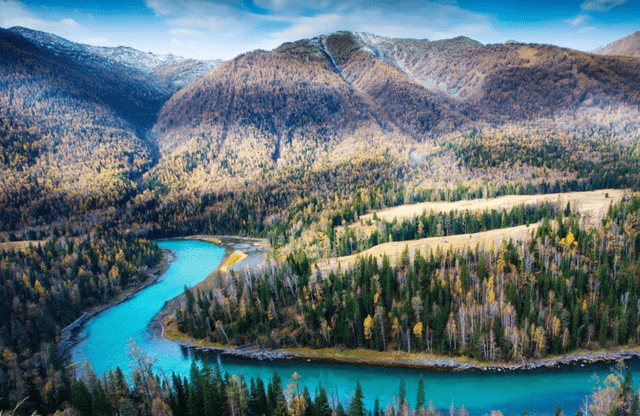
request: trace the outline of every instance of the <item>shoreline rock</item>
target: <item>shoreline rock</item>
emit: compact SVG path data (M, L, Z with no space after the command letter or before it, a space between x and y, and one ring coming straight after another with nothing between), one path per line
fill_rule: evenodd
M371 357L344 356L338 355L340 351L336 349L336 355L316 354L312 352L302 352L286 349L266 349L253 346L229 347L199 345L196 340L180 339L174 340L165 338L178 344L187 349L201 353L212 353L239 358L259 361L268 360L289 360L335 364L366 365L380 367L420 369L434 371L469 372L500 372L533 371L543 369L560 368L578 365L582 366L600 363L623 361L640 358L640 351L634 349L624 348L609 351L593 352L584 351L571 353L565 356L545 358L537 360L525 361L521 363L502 363L476 362L444 356L422 356L416 354L411 358L403 358L396 355L387 358Z

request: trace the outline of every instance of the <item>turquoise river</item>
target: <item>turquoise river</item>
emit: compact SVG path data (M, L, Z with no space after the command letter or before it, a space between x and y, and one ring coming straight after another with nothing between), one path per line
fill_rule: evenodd
M359 380L363 389L366 404L370 410L376 397L384 404L392 403L403 375L410 403L415 399L420 374L424 376L427 400L432 399L437 408L443 409L464 404L473 416L500 409L505 415L521 415L524 408L531 414L552 414L559 402L567 415L574 414L594 386L594 374L602 380L608 374L611 364L596 364L584 366L565 366L561 368L503 373L491 372L452 372L426 371L354 365L339 365L287 360L275 361L242 360L211 353L193 352L153 334L148 325L154 316L162 309L164 302L182 293L184 286L193 286L201 281L218 266L224 255L224 249L206 242L185 240L159 241L160 247L174 251L176 257L158 283L141 291L129 300L105 311L89 321L78 334L79 341L72 350L72 361L81 364L88 360L98 374L119 365L126 373L130 370L130 360L127 353L131 340L150 355L156 357L155 369L169 375L173 372L187 375L192 360L199 362L206 360L220 365L222 370L234 374L243 374L246 379L261 377L266 380L276 371L286 384L295 371L301 376L299 383L308 387L311 393L321 384L332 391L336 397L346 403ZM636 360L628 363L634 371L634 380L640 380L640 365Z

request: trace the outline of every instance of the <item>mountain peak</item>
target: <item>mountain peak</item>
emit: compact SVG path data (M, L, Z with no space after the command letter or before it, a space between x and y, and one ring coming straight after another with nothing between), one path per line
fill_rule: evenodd
M140 51L128 46L107 47L95 46L73 42L55 35L17 26L7 29L9 33L23 37L38 46L50 50L55 56L63 57L84 65L110 70L115 65L126 68L139 76L145 77L159 89L172 92L190 83L216 67L222 62L218 60L202 61L188 59L170 54L164 55L158 55L148 52Z
M613 42L593 50L595 54L606 55L626 56L635 57L640 57L640 31L636 31L635 33Z

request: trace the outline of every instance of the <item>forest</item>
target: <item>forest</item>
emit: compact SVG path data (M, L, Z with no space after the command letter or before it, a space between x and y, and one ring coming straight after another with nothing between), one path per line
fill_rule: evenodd
M377 228L368 237L359 238L353 228L347 228L337 236L336 228L330 227L328 231L332 252L339 256L347 256L389 241L404 241L430 237L468 234L529 224L533 224L545 218L555 216L556 206L550 202L538 205L521 205L508 210L504 209L500 211L495 209L476 212L452 210L448 213L425 212L411 219L405 219L400 223L396 217L393 221L384 220L380 221L374 214L373 220L377 222ZM564 216L569 216L572 210L569 203L564 211ZM372 225L370 220L367 225Z
M148 280L147 269L157 265L162 259L161 252L155 243L114 230L97 227L88 235L76 235L70 229L54 230L56 237L35 245L31 245L24 251L0 251L0 387L0 409L7 409L21 402L21 410L29 414L35 410L48 414L53 413L68 400L74 374L70 371L67 351L60 350L58 342L61 329L70 324L91 308L107 304L125 291L139 287Z
M218 365L212 366L205 362L200 368L193 362L188 376L180 377L174 373L170 376L155 371L152 360L132 345L129 355L133 363L132 383L128 383L120 367L98 377L88 365L82 376L72 381L68 396L67 406L62 414L69 416L147 415L160 416L407 416L470 416L464 404L446 409L437 409L425 388L424 379L420 377L415 397L408 397L404 379L400 379L397 392L392 403L381 404L376 397L373 408L367 408L364 403L365 397L358 381L348 400L338 398L334 392L320 385L311 393L307 387L300 388L298 381L300 376L295 372L289 380L282 380L276 372L268 381L260 378L247 380L243 375L223 374ZM585 400L583 407L576 412L576 416L590 415L597 416L626 415L637 415L640 408L639 392L634 390L632 374L621 362L614 367L601 386L597 387ZM565 415L559 403L554 410L555 416ZM494 409L490 416L503 416L502 412ZM527 410L522 408L522 416L528 416ZM19 413L21 403L14 410Z
M486 361L518 361L560 354L583 348L635 345L640 341L640 315L638 294L640 255L640 198L634 197L611 207L602 227L594 230L582 228L578 217L569 211L546 217L527 242L504 242L500 247L432 251L428 257L404 251L399 265L392 267L388 258L361 257L353 267L321 275L303 253L289 255L287 262L270 264L260 272L220 274L208 291L186 292L185 307L177 312L178 329L193 337L224 345L256 344L262 347L331 347L364 348L381 351L432 352L454 356L464 356Z

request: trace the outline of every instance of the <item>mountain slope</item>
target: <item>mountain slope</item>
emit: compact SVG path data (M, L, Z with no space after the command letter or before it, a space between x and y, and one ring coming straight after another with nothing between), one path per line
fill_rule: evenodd
M618 104L637 105L640 99L638 77L640 73L637 61L621 58L602 57L549 45L523 44L515 43L485 46L464 37L443 41L412 40L383 38L368 34L356 34L358 41L376 57L395 66L403 71L410 77L432 91L467 104L466 110L478 118L490 121L528 119L539 117L552 117L556 112L571 111L582 106Z
M622 56L626 56L640 58L640 31L635 32L635 33L606 45L600 47L593 51L596 54L603 55Z
M162 105L178 86L166 84L174 77L181 83L196 76L206 65L196 70L191 61L185 67L175 64L170 72L162 59L158 65L147 65L147 71L142 70L138 56L121 63L104 54L110 50L104 48L96 50L49 35L20 28L8 30L0 29L0 171L1 180L0 203L4 208L0 228L10 229L16 224L33 224L47 221L75 212L83 212L98 207L108 207L126 200L137 190L135 180L154 162L156 144L145 138L145 131L152 126Z
M221 224L231 232L240 228L255 231L281 220L286 206L290 217L309 216L304 221L318 221L318 213L295 211L314 205L337 224L350 219L364 208L422 198L434 189L499 190L538 186L544 191L552 183L577 189L599 186L627 186L634 181L640 137L640 67L638 58L601 56L545 45L484 45L464 37L440 41L386 38L364 33L339 32L282 45L274 50L246 53L200 76L214 65L167 56L159 57L126 48L97 48L75 44L50 35L18 29L0 31L0 96L3 186L0 201L8 207L2 220L4 229L46 222L70 214L104 215L122 222L133 221L146 230L162 222L162 230L188 230L194 217L204 225ZM550 161L549 154L562 156Z
M312 45L306 43L271 52L258 51L244 55L224 64L209 74L178 93L163 107L153 133L157 135L162 156L158 176L163 178L167 186L194 184L202 180L203 186L213 189L213 183L234 178L251 178L262 172L282 167L315 163L320 153L327 154L351 139L356 141L350 144L355 150L367 142L381 140L387 135L400 135L399 131L368 97L345 83L328 58ZM172 173L176 178L167 178Z
M46 47L57 56L63 56L83 66L90 66L100 70L107 70L111 67L116 66L121 75L142 79L150 83L155 87L171 94L180 88L196 80L222 63L220 60L201 61L172 55L160 55L139 51L129 47L100 47L78 44L48 33L36 31L20 27L9 28L10 32L18 34L40 46Z
M508 44L484 46L466 38L438 41L381 38L374 35L339 32L329 35L285 44L271 52L258 51L241 56L225 64L172 97L163 108L153 133L157 135L162 156L159 169L151 173L152 183L181 188L188 183L190 189L215 189L214 183L225 183L234 178L248 179L284 166L312 165L322 159L330 163L340 158L332 154L336 149L353 155L362 148L348 143L369 143L373 141L398 149L416 146L436 136L455 131L516 122L555 123L555 117L568 115L576 120L578 110L596 111L585 123L599 123L613 107L636 108L640 102L640 68L632 58L603 57L547 45ZM630 112L625 120L637 123Z

